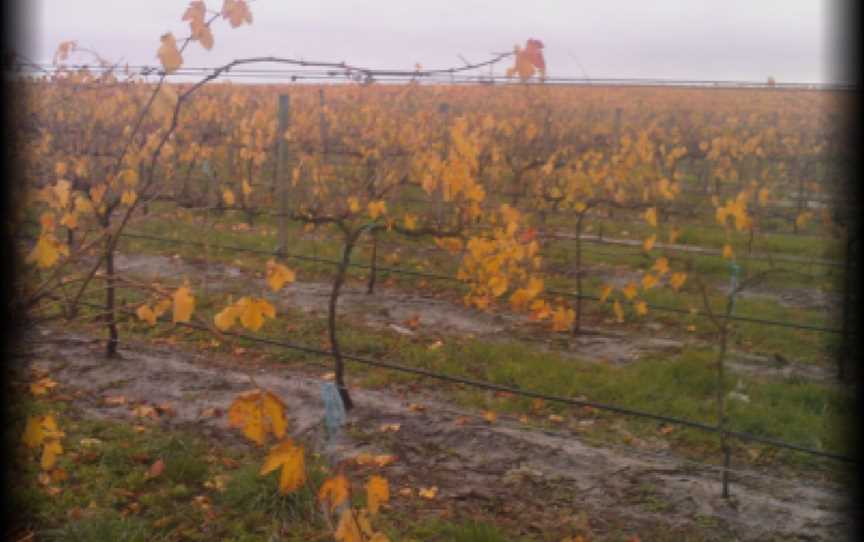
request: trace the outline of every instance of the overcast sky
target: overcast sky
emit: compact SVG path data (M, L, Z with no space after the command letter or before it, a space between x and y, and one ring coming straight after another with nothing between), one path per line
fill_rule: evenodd
M225 21L214 23L215 47L209 52L194 44L184 56L186 66L216 66L237 57L267 55L290 56L311 60L344 61L360 66L409 69L419 62L426 68L459 66L459 54L472 61L480 61L494 51L505 51L531 37L543 40L549 76L642 77L763 81L772 74L778 82L834 82L848 79L843 72L847 59L838 57L838 41L843 33L837 25L842 16L836 0L471 0L424 2L410 0L257 0L251 4L254 25L231 30ZM179 20L188 2L180 0L26 0L20 17L19 50L36 61L50 61L59 41L74 40L112 60L122 59L132 64L157 64L155 54L161 34L170 30L178 37L187 35L187 25ZM218 10L223 0L210 0L208 7Z

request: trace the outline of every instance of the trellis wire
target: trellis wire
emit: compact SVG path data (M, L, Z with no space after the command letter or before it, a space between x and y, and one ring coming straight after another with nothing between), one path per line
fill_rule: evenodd
M846 463L859 463L858 459L841 454L819 450L771 438L738 431L722 430L716 426L701 422L638 410L616 405L543 393L494 383L482 380L471 379L391 362L372 359L352 354L342 353L345 359L362 364L426 377L456 384L461 384L476 388L509 393L526 397L582 407L588 407L634 417L648 419L695 429L716 434L722 432L727 436L811 455ZM287 341L267 338L229 331L221 331L223 335L230 336L256 343L265 344L319 356L332 356L331 352L308 346L295 344ZM177 322L176 325L201 331L212 331L209 327L191 322ZM93 308L104 309L102 305L80 301L82 305ZM136 316L132 310L118 309L130 316ZM51 296L59 302L62 298Z
M203 246L208 245L213 249L259 254L273 256L277 251L208 243L200 241L172 239L144 234L123 232L121 237L167 243ZM729 320L781 327L837 334L841 334L843 330L821 326L732 315ZM384 266L376 266L378 271L447 281L460 282L456 277ZM286 252L284 257L304 261L334 265L340 263L335 260ZM579 295L571 292L549 289L549 294L595 301L599 301L600 297L587 294ZM691 314L690 310L681 308L662 305L648 304L647 306L651 309L682 314ZM371 265L351 262L350 267L364 269L371 269Z

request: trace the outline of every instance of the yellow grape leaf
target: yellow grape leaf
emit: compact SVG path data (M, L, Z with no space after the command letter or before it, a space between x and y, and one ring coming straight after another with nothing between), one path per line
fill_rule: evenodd
M552 326L554 331L568 331L575 320L575 311L560 305L552 315Z
M349 209L351 213L357 213L360 209L360 205L358 199L358 198L352 196L347 199Z
M318 493L318 500L323 504L329 502L331 511L333 511L349 498L350 490L350 485L348 479L343 474L339 474L334 477L327 479L321 486Z
M383 467L396 461L396 456L388 454L373 455L366 453L360 453L354 460L360 465L369 465L374 464L380 467Z
M412 214L405 214L403 218L404 225L405 229L410 231L416 229L417 225L417 217Z
M108 187L104 184L97 184L90 188L89 193L92 201L97 204L100 203Z
M51 235L42 235L33 249L27 256L26 261L29 263L35 262L38 267L43 268L49 268L55 265L61 255L68 256L68 247L58 241Z
M266 432L264 424L263 415L259 399L261 393L256 390L251 392L247 392L237 397L232 403L228 411L229 426L242 428L244 435L251 440L259 445L263 445L266 438Z
M228 412L229 427L242 428L245 436L260 445L264 443L267 433L271 432L278 438L283 438L287 429L287 420L285 416L285 406L279 397L270 392L256 389L242 393L236 397L230 406Z
M397 432L401 429L401 424L395 423L390 424L384 424L380 425L379 430L381 432Z
M606 300L613 290L613 287L609 285L604 285L601 290L601 292L599 298L600 303L605 303Z
M225 331L231 328L239 317L242 310L235 304L231 304L218 313L214 317L214 325L221 331Z
M491 424L495 422L497 419L497 413L493 411L484 411L482 415L483 419L487 422Z
M172 299L163 298L158 302L154 305L153 310L154 313L157 318L164 314L168 309L172 307Z
M519 310L526 306L532 299L530 292L526 289L520 288L515 291L510 297L509 301L514 310Z
M637 292L637 287L635 283L629 282L621 291L625 296L628 300L632 300L636 296Z
M292 492L300 488L304 485L306 478L304 452L303 447L297 445L288 437L282 442L272 447L259 473L261 475L265 475L275 470L281 466L279 485L280 493L284 495Z
M222 197L226 205L231 206L235 205L235 197L233 192L229 189L225 189L223 192Z
M55 215L50 212L44 212L40 217L40 222L43 232L47 233L53 231L56 227Z
M386 202L378 200L380 201L369 202L367 207L370 218L374 220L378 217L386 214Z
M488 284L491 292L494 297L498 297L504 294L508 287L508 282L507 277L503 276L496 276L491 277Z
M670 279L670 284L675 291L679 290L683 285L686 281L687 277L687 274L682 272L673 273Z
M679 228L675 227L672 227L669 232L669 244L675 244L680 236L681 232Z
M729 214L729 211L727 207L718 207L715 213L715 217L718 224L722 225L726 225L726 220Z
M797 216L795 221L797 228L804 228L808 223L812 217L813 213L809 211L804 211Z
M190 22L191 39L199 41L204 48L208 50L212 49L214 42L214 38L209 26L202 21L194 20Z
M623 309L622 308L619 301L615 300L613 304L613 310L616 317L616 321L619 323L623 323L624 319Z
M367 500L367 504L370 514L374 515L377 514L381 504L388 502L390 497L389 482L384 478L377 475L372 475L366 484Z
M656 208L651 207L647 209L644 214L644 217L647 223L653 227L657 227L657 217Z
M121 197L121 203L125 204L130 206L134 204L137 199L137 194L132 190L125 190Z
M30 384L30 389L31 393L35 396L41 396L47 394L51 390L57 386L57 382L48 377L43 377L37 381Z
M139 307L136 311L136 314L140 320L147 322L151 327L156 325L156 321L157 317L155 313L148 305L144 304Z
M64 226L71 230L77 228L77 215L74 213L65 213L60 223Z
M767 187L763 187L763 188L759 190L757 198L760 205L763 206L767 205L769 199L770 191Z
M45 437L42 428L42 416L30 416L27 421L24 433L22 436L22 442L30 448L35 448L42 444Z
M171 73L175 71L182 65L183 61L182 56L178 50L176 40L171 32L162 35L160 39L161 45L157 51L157 55L166 73Z
M192 314L195 308L195 300L188 287L184 286L177 289L173 295L173 323L184 322L189 322Z
M53 189L58 201L58 207L62 209L66 207L69 199L71 184L70 182L64 179L60 179L56 184Z
M726 243L723 247L722 253L722 257L726 259L731 259L734 257L734 253L731 245L727 244Z
M190 2L189 6L182 16L181 21L186 21L203 23L206 15L206 7L204 2L199 0L195 0Z
M243 180L241 186L242 192L245 196L249 196L252 192L253 191L251 185L245 180Z
M41 459L41 466L43 470L51 470L56 463L56 457L63 454L63 449L58 439L50 439L45 442Z
M647 303L643 300L638 300L634 305L634 309L639 316L643 316L647 314Z
M650 252L654 245L656 241L656 234L653 234L647 238L643 241L643 250L646 252Z
M530 307L531 313L531 319L536 320L542 320L549 317L552 314L550 306L544 300L540 299L535 299L532 303Z
M240 319L241 324L246 328L254 332L259 330L262 326L264 322L264 317L275 318L275 307L264 299L247 298L243 298L237 302L241 308Z
M358 525L351 508L346 508L341 514L334 537L337 542L364 542Z
M87 199L86 196L78 195L75 200L75 212L78 214L85 214L92 213L94 210L93 206L90 200Z
M428 488L418 488L418 495L423 498L428 499L435 499L437 495L438 491L438 486L433 486Z
M463 243L460 239L451 237L445 238L435 238L434 241L436 245L440 248L449 252L455 254L461 251L463 247Z
M648 290L652 288L656 285L658 281L658 277L650 273L646 273L643 277L641 282L644 290Z
M247 3L245 0L224 0L223 6L221 12L222 17L228 20L232 28L240 27L243 23L252 24L252 15Z
M277 263L271 259L266 263L266 281L271 290L275 292L281 289L285 283L290 283L295 281L296 275L294 271L284 265Z
M669 271L668 260L666 257L661 257L656 260L654 265L653 265L652 269L656 271L662 275Z
M513 308L517 310L522 309L538 295L542 292L544 287L543 280L537 277L531 277L527 286L526 287L517 289L510 297L510 302Z
M130 168L125 168L119 175L120 180L124 183L131 188L132 187L136 186L139 180L139 176L137 170Z

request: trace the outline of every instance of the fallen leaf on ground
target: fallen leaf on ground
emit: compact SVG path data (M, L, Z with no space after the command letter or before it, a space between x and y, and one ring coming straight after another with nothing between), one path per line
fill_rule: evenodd
M438 491L437 486L433 486L428 488L418 488L418 495L423 498L431 500L436 498Z
M375 455L367 453L362 453L355 457L355 462L359 465L376 465L380 467L383 467L396 461L396 456L387 454Z
M405 488L401 488L398 492L399 495L405 497L412 497L414 493L413 489L409 487L403 487Z
M161 475L165 469L165 465L164 461L160 458L151 465L147 472L146 479L155 478Z
M140 405L136 407L132 411L135 416L142 418L147 417L153 419L158 419L159 415L155 408L151 406L147 405Z
M397 423L392 423L394 424L382 424L379 428L379 432L398 432L400 429L401 425Z
M30 384L30 389L31 393L35 396L39 396L47 394L57 386L57 382L48 377L44 377L35 382Z
M221 409L216 408L212 407L207 407L200 411L199 417L205 418L210 417L218 417L222 415Z

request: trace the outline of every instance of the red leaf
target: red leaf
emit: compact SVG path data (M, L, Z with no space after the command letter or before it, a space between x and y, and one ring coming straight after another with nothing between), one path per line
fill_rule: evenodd
M147 474L147 478L155 478L161 475L164 470L165 465L162 459L158 459L157 461L153 463L149 469Z

